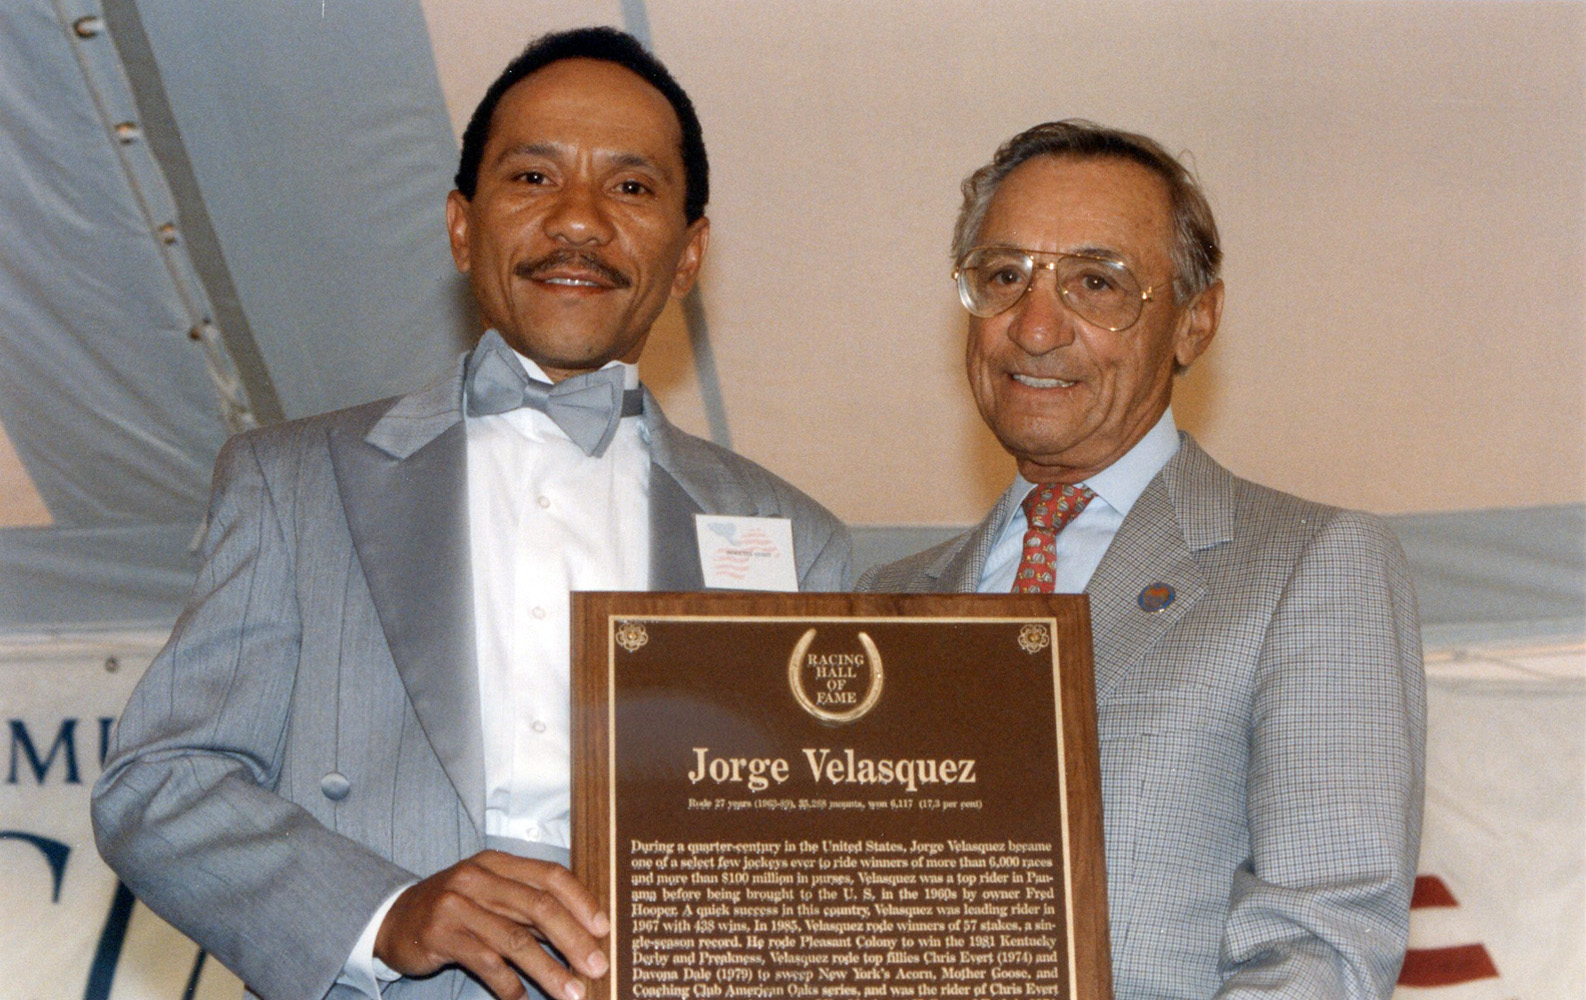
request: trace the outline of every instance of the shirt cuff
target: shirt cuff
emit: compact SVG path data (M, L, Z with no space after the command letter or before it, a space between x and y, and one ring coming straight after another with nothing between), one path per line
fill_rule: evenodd
M392 970L374 955L374 947L379 929L398 897L415 883L410 883L392 892L377 909L354 946L336 983L354 988L372 998L380 998L382 985L402 978L401 974Z

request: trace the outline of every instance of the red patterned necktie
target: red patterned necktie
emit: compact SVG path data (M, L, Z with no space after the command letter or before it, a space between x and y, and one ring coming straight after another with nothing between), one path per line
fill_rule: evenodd
M1053 593L1055 589L1055 549L1056 535L1081 512L1095 495L1089 488L1081 485L1039 485L1027 495L1022 504L1028 523L1020 562L1012 588L1012 593Z

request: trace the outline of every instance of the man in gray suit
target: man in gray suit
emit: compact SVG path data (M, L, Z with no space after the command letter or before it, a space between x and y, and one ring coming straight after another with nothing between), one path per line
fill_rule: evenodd
M447 220L453 253L490 331L456 370L415 394L253 432L228 442L218 462L203 567L190 604L126 708L93 807L100 851L137 895L241 976L255 995L273 1000L353 996L519 998L532 980L551 997L580 1000L584 987L547 949L587 976L604 975L607 916L566 868L569 820L568 590L579 589L698 589L704 586L693 515L707 513L790 520L797 584L808 590L845 588L851 548L846 531L814 501L752 463L671 427L631 368L662 306L691 288L708 242L706 155L692 104L664 68L627 35L593 28L541 38L493 84L469 126Z
M971 387L981 414L1019 467L1015 481L980 526L931 550L865 574L859 588L877 591L1086 592L1092 614L1114 980L1119 1000L1214 997L1364 998L1390 995L1404 953L1423 795L1424 692L1416 608L1402 552L1380 521L1368 515L1310 503L1234 477L1175 427L1169 404L1175 376L1205 352L1217 329L1223 298L1217 233L1207 201L1182 166L1149 138L1074 120L1040 125L1015 137L967 181L954 246L961 299L970 313L967 358Z

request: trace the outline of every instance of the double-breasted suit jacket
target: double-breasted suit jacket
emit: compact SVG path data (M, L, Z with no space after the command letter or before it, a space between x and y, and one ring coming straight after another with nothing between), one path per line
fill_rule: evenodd
M1090 582L1114 979L1118 999L1227 997L1382 998L1391 993L1405 947L1423 798L1424 688L1417 614L1404 556L1384 524L1370 515L1310 503L1236 478L1182 434L1181 447L1128 513ZM993 541L1022 498L1006 496L978 527L940 546L865 575L859 589L878 591L974 591ZM1157 612L1139 597L1159 582L1173 588L1174 600Z
M327 995L374 909L401 885L467 858L483 847L485 781L471 607L461 363L453 374L412 395L251 432L229 441L218 460L203 565L189 605L125 709L94 802L95 831L104 857L141 899L241 976L258 997L299 1000ZM790 517L800 586L816 591L847 587L851 546L846 530L815 502L757 465L671 427L647 392L642 417L650 448L651 584L657 590L702 588L693 513ZM386 997L451 997L464 986L462 972L387 986Z

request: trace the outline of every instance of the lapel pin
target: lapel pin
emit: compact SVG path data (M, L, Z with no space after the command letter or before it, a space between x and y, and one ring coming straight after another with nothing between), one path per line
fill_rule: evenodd
M1168 584L1161 582L1155 582L1144 588L1138 596L1137 601L1139 608L1148 613L1156 613L1165 609L1174 602L1176 595L1174 589Z

